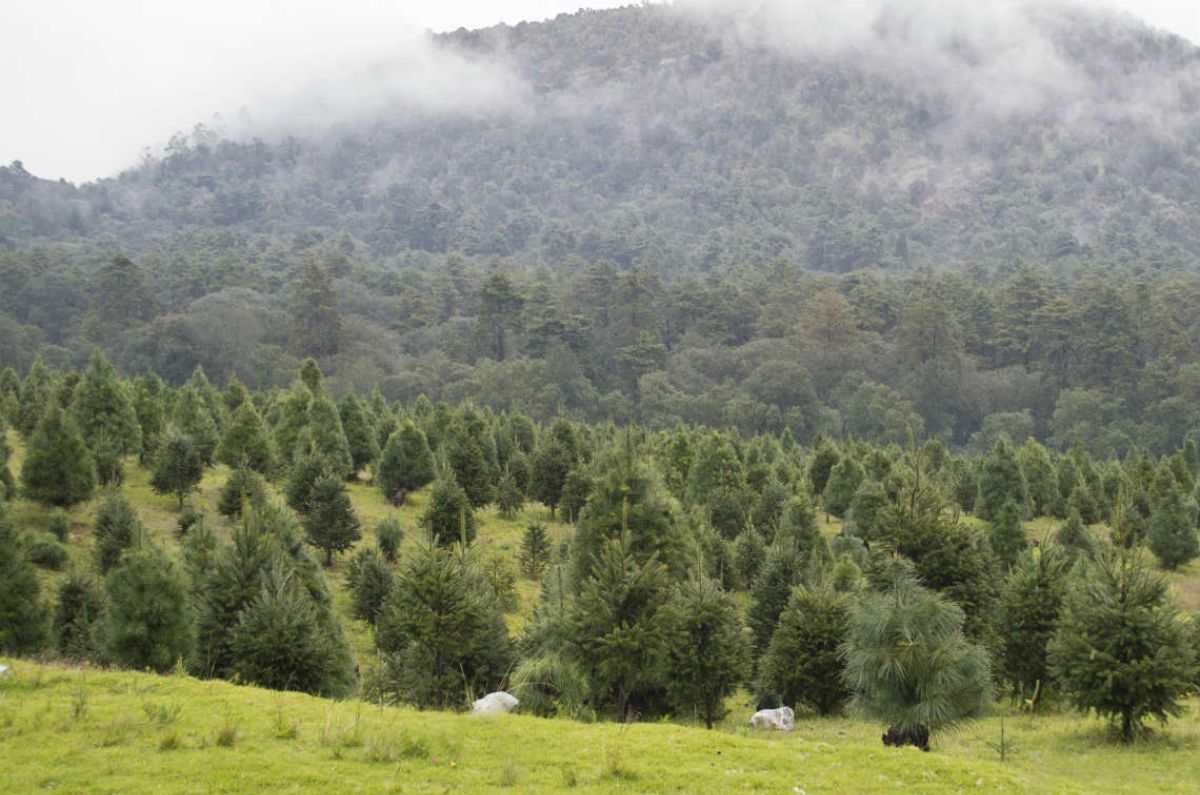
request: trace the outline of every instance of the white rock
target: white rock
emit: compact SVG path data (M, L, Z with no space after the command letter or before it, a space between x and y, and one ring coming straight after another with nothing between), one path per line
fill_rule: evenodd
M753 715L750 721L752 727L758 729L772 729L782 731L790 731L794 729L794 711L788 707L782 707L777 709L760 710Z
M11 668L6 665L0 664L0 678L11 678L13 674Z
M474 702L472 710L474 714L505 714L513 711L519 706L519 700L507 692L498 691L490 693Z

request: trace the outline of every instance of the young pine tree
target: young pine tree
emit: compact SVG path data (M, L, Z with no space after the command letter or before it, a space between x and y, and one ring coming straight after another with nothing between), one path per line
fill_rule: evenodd
M457 543L471 544L476 536L476 520L473 508L465 493L449 473L444 477L435 481L427 507L421 519L421 523L429 532L436 543L444 548Z
M38 502L48 505L67 507L89 499L95 490L97 478L94 458L84 442L72 418L56 406L51 406L45 413L31 439L22 468L21 477L26 496Z
M230 475L222 489L218 504L218 511L221 515L234 519L240 517L247 505L265 499L266 493L266 485L259 474L250 468L237 468Z
M742 532L735 541L733 555L733 565L739 589L748 590L756 578L766 559L767 552L765 542L760 533L753 527L749 527Z
M1005 627L998 661L1003 678L1009 683L1016 698L1030 699L1035 707L1043 693L1052 687L1048 664L1048 645L1057 627L1067 587L1067 579L1073 559L1054 544L1030 549L1023 553L1008 575L1002 591L999 612L1000 626Z
M640 695L665 683L669 653L675 644L668 606L670 591L666 569L653 554L642 562L634 552L629 537L625 535L607 543L582 586L569 621L573 647L590 673L593 703L611 709L618 720L625 722L632 706L637 706Z
M725 714L725 700L744 679L748 668L749 657L738 609L733 599L712 581L702 576L691 578L676 589L669 607L673 624L667 662L667 681L672 703L678 713L694 712L710 730Z
M90 450L96 451L102 442L112 447L117 457L140 452L142 442L140 425L133 400L126 387L118 378L115 369L98 349L93 352L89 366L75 388L69 410Z
M505 678L511 662L511 647L503 617L489 589L469 554L460 554L433 544L422 544L404 564L377 620L375 638L384 661L381 686L385 696L424 708L449 708L465 706L464 692L487 693Z
M1153 506L1150 519L1149 542L1150 549L1158 558L1164 570L1172 570L1186 564L1200 555L1200 538L1197 534L1196 518L1197 514L1196 503L1169 474L1165 479L1170 482L1164 484Z
M380 552L388 563L395 563L400 548L403 542L405 534L404 530L398 519L391 517L387 517L376 526L376 536Z
M120 666L137 670L150 669L164 673L191 654L194 637L188 585L175 564L160 550L146 542L125 554L107 576L105 582L107 604L105 637L107 656Z
M239 613L231 634L232 672L239 680L272 689L296 691L328 697L341 697L348 694L353 680L348 650L326 631L320 611L312 595L294 569L284 560L276 559L263 574L258 592Z
M87 572L75 569L65 577L59 587L58 597L52 624L52 632L55 648L63 657L73 660L98 660L101 651L103 640L101 636L104 606L102 589L97 581Z
M151 478L151 486L156 493L174 495L178 501L179 509L183 508L184 500L199 484L202 479L205 465L203 453L191 437L177 430L173 430L168 432L160 448Z
M176 394L172 416L172 423L180 435L189 437L203 465L208 466L213 463L216 450L220 442L221 438L216 421L203 397L194 387L186 386Z
M514 519L524 506L524 496L511 473L506 472L502 477L497 488L497 504L500 516L506 519Z
M1172 603L1167 582L1152 570L1141 550L1117 548L1098 553L1093 564L1077 569L1067 594L1057 629L1049 645L1049 667L1059 687L1075 707L1112 720L1122 742L1131 742L1141 733L1144 720L1151 717L1164 722L1183 713L1182 701L1190 691L1195 662L1185 627Z
M394 577L385 559L379 550L362 546L353 556L347 565L345 579L352 598L351 608L353 616L374 625L394 584Z
M829 588L808 588L800 586L793 590L759 665L759 692L778 694L785 705L794 707L804 705L823 715L830 715L840 711L851 695L842 678L843 664L840 654L840 647L847 637L847 597Z
M1006 438L1000 437L981 462L978 477L978 495L975 505L976 513L985 521L994 522L1007 501L1011 500L1016 503L1023 515L1028 499L1028 487L1017 456Z
M804 565L803 559L795 549L777 544L768 549L766 560L750 589L750 604L747 610L747 621L752 637L752 649L756 659L764 653L776 628L780 616L788 604L793 587L801 582Z
M105 500L98 511L93 533L95 546L95 559L98 570L104 575L118 563L122 554L140 541L146 532L130 502L121 493L111 493Z
M308 542L324 552L326 566L332 566L334 554L350 549L361 537L360 524L355 513L343 480L333 475L327 475L314 482L309 501L309 509L302 520Z
M9 517L4 503L0 501L0 653L29 655L41 650L47 639L48 629L48 615L41 599L39 579L36 570L28 558Z
M1096 552L1096 543L1077 510L1070 510L1067 522L1056 531L1055 540L1072 561L1082 557L1090 559Z
M841 650L846 663L844 675L854 705L868 716L881 720L890 727L884 742L891 744L913 744L927 751L929 735L979 716L991 701L991 676L989 654L981 647L968 641L963 633L964 613L957 605L935 592L922 587L911 577L900 574L885 591L870 593L850 604L847 636Z
M1006 501L991 524L990 531L990 542L995 557L1006 569L1011 568L1027 545L1024 526L1021 520L1021 511L1016 502L1010 499Z
M434 479L433 457L425 434L410 421L405 421L401 427L389 437L380 458L375 480L387 500L391 499L400 491L410 492L422 488Z
M216 453L217 461L233 468L245 468L269 477L275 468L275 455L272 443L265 424L252 401L247 400L240 405L232 415Z
M523 538L519 558L522 573L530 580L539 580L550 561L551 545L545 525L539 522L533 522L526 528Z
M577 466L568 473L561 490L559 506L562 519L570 523L576 522L586 505L593 487L592 479L586 470L582 466Z
M823 495L824 507L827 512L840 518L845 516L851 505L858 489L865 477L862 466L851 456L846 456L832 468Z
M341 419L352 462L353 473L356 474L369 467L373 468L380 458L380 450L375 428L368 412L359 398L351 392L339 404L338 409Z

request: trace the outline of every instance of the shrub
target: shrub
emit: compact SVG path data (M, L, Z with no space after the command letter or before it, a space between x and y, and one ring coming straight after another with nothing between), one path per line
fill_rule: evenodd
M56 509L50 513L48 521L48 530L60 543L68 543L71 526L71 521L67 512L61 509Z
M66 548L51 536L36 537L29 546L28 555L30 561L36 565L52 571L61 571L65 566L69 557Z
M847 639L847 598L830 588L810 589L797 586L793 591L760 664L759 691L779 694L784 704L789 706L806 705L824 716L840 711L850 695L842 676L843 662L840 656L840 645Z
M405 535L404 530L398 519L391 516L381 521L376 528L376 534L380 552L389 563L395 563Z

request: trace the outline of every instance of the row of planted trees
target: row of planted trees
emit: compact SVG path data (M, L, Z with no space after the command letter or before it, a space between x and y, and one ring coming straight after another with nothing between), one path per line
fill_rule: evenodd
M1031 440L1016 449L1002 439L981 459L955 455L936 441L906 450L828 441L803 450L786 436L745 439L696 428L655 434L557 420L543 429L522 416L428 403L391 407L376 393L334 402L311 362L288 391L250 395L235 383L219 392L199 373L177 391L149 378L123 382L98 355L84 374L49 374L36 365L23 382L0 375L5 413L29 441L19 486L10 476L4 490L57 506L89 497L96 481L119 484L129 454L152 467L154 488L185 500L211 462L231 465L220 499L221 512L240 521L230 543L222 544L194 510L181 510L179 559L153 546L119 496L106 498L94 529L96 576L74 572L64 580L53 625L58 650L121 664L162 669L182 659L197 673L334 695L354 689L353 667L321 569L307 554L303 540L332 557L358 545L345 571L355 615L373 624L379 656L363 684L373 697L431 706L458 707L470 693L509 685L535 713L583 716L695 715L710 725L721 717L727 695L746 684L764 701L836 713L852 703L888 722L902 740L922 745L929 731L979 713L997 685L1035 701L1053 695L1118 718L1124 736L1133 737L1144 716L1168 717L1195 676L1195 625L1177 621L1164 584L1146 569L1140 547L1148 543L1168 568L1195 556L1197 453L1192 442L1158 462L1136 453L1122 461L1095 462L1080 450L1056 457ZM552 544L543 525L531 523L520 556L522 572L542 584L536 610L520 637L510 638L503 619L512 579L477 549L477 509L494 502L501 514L517 516L531 498L575 525L566 543ZM367 476L395 502L431 483L418 542L398 556L403 530L392 520L377 528L378 546L364 546L345 482ZM162 644L127 650L120 637L149 637L137 579L154 574L184 616L161 627ZM1038 547L1028 546L1023 518L1061 516L1063 525ZM132 416L139 441L102 466L110 440ZM32 546L12 529L12 570L27 568ZM821 531L822 512L843 519L834 537ZM287 507L270 499L268 482L278 483ZM6 601L37 613L37 597ZM37 639L4 644L26 652L46 639ZM744 611L732 594L747 590Z

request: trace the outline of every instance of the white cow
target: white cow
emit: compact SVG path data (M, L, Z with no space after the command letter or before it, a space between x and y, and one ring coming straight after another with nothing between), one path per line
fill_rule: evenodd
M792 709L786 706L778 709L767 709L756 712L750 720L750 725L756 729L773 729L781 731L790 731L794 729L794 713Z
M505 714L514 711L519 705L519 700L507 692L498 691L490 693L474 702L472 713L477 714Z
M12 671L10 667L6 665L0 664L0 678L12 678Z

